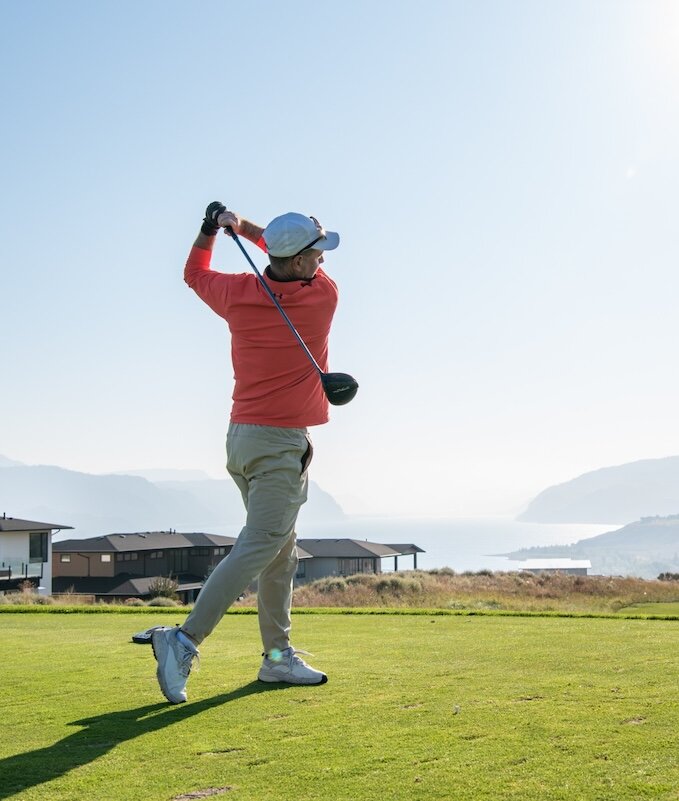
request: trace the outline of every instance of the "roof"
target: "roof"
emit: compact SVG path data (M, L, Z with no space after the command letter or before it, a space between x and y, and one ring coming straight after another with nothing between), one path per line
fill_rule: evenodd
M124 552L197 547L226 547L231 546L235 543L236 539L232 537L198 532L188 533L162 532L142 532L123 534L113 534L91 538L63 540L53 543L53 552L59 553L70 552L90 553L113 552Z
M297 540L297 556L299 560L313 558L311 553L305 550L299 543Z
M313 557L362 558L381 557L391 557L400 555L400 552L387 545L360 540L346 539L304 539L298 540L298 544Z
M133 576L129 574L121 574L113 577L74 577L62 576L53 578L52 589L53 593L63 593L71 590L80 594L114 596L139 596L148 595L150 591L150 585L160 577L147 577ZM189 574L182 574L176 577L179 591L202 588L205 578Z
M399 555L409 555L419 553L425 553L425 550L414 544L395 544L389 543L388 546L399 553Z
M520 569L531 570L547 570L583 568L591 568L591 560L576 560L568 558L554 558L546 559L531 559L513 562L515 566Z
M45 530L68 529L73 529L73 527L62 524L47 523L32 521L9 517L3 514L0 518L0 532L44 531Z

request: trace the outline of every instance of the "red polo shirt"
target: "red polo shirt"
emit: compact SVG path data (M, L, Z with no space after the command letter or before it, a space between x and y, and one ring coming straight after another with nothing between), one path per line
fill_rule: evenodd
M213 271L210 266L211 251L193 246L184 271L184 280L210 308L227 321L231 334L231 351L235 382L231 422L297 428L321 424L328 421L328 402L317 373L256 276L252 273L228 274ZM311 281L279 282L263 276L323 371L328 372L328 337L338 298L337 286L320 268Z

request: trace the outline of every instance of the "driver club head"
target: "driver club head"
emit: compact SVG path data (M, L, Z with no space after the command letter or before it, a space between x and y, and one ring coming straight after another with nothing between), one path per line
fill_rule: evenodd
M350 375L343 373L321 373L321 380L323 388L330 404L339 406L349 403L355 396L359 386L356 380Z

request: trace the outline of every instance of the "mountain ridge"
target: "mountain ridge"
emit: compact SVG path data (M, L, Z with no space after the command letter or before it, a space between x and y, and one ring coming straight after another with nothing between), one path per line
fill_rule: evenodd
M655 578L662 572L679 572L679 515L646 517L626 525L619 529L604 533L563 546L541 546L519 549L504 555L513 560L556 557L563 557L575 559L590 559L593 573L608 575L633 575L643 578Z
M571 480L549 487L538 494L516 519L525 522L554 523L585 523L622 524L652 516L667 516L679 513L679 455L654 459L647 459L599 469L585 473Z
M0 511L12 517L61 523L75 528L66 536L80 538L111 533L176 529L206 530L243 525L245 515L241 495L230 479L202 479L191 481L165 481L153 482L143 477L126 474L93 474L70 470L54 465L25 465L0 455ZM300 512L300 518L307 522L344 519L344 513L333 497L311 480L308 501Z

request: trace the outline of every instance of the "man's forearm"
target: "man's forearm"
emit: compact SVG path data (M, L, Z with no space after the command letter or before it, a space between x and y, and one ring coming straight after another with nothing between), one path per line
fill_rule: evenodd
M239 234L252 243L257 244L262 236L264 229L249 221L241 218L239 228Z
M195 241L193 246L206 250L212 251L216 240L216 235L207 235L201 231L198 235Z
M236 233L256 245L261 245L262 236L264 229L248 220L241 218L233 218L238 221L238 225L232 226L236 229ZM209 235L201 231L195 241L193 246L212 251L214 247L217 235Z

